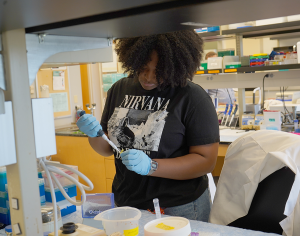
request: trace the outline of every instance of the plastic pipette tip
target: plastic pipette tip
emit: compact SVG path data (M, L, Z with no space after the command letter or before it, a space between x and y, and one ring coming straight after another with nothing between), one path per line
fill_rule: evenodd
M160 209L159 202L158 198L154 198L153 200L155 212L156 213L156 217L157 219L161 218L161 214Z

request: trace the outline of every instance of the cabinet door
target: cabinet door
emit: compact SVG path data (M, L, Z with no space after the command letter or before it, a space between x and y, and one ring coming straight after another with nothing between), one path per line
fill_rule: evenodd
M220 176L221 171L224 164L225 157L229 144L219 144L218 155L216 164L214 170L212 171L212 175L215 176Z
M115 173L116 173L114 159L109 158L105 158L105 165L106 175L106 179L114 179Z
M112 191L112 186L113 180L111 179L106 179L106 189L107 193L111 193Z

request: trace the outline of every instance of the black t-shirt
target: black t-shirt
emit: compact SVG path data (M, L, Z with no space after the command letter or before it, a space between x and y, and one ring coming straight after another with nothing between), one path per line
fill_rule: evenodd
M209 144L219 142L219 127L216 112L211 99L205 91L199 86L189 81L187 86L174 88L168 87L161 91L157 89L149 90L143 89L138 80L134 78L125 78L115 83L109 91L101 122L104 131L108 132L109 137L116 145L120 150L135 149L144 151L151 159L173 158L189 154L189 147L192 146ZM115 196L115 201L118 206L130 206L142 209L153 209L153 198L159 198L161 207L170 207L185 204L193 201L200 197L208 186L208 179L206 175L198 178L187 180L176 180L140 175L128 170L121 160L119 155L115 153L116 174L114 178L112 189Z

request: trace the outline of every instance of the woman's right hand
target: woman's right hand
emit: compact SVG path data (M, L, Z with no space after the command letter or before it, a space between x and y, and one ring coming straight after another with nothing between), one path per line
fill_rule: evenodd
M76 123L80 131L81 131L90 137L97 137L99 130L102 130L102 128L99 122L100 121L97 121L95 117L90 114L84 114L78 119L77 123Z

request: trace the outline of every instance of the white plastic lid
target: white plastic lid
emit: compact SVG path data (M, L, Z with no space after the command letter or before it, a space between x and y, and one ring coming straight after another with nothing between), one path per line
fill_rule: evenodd
M144 235L147 236L187 236L191 233L191 229L189 220L185 218L181 217L163 217L165 218L158 219L151 221L144 226Z

